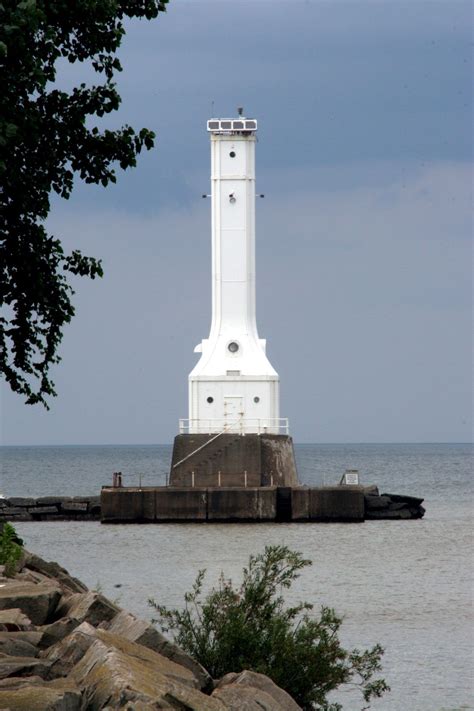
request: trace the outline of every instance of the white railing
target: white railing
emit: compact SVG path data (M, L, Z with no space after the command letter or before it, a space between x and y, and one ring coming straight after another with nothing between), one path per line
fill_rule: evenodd
M248 434L254 433L261 434L289 434L289 422L288 418L242 418L237 421L227 423L223 418L213 419L188 419L184 418L179 420L179 430L180 434L212 434L217 433L221 434L225 432L233 433Z

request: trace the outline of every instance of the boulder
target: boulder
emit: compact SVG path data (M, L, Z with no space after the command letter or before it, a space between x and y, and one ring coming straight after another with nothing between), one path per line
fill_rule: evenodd
M96 630L97 639L73 669L70 676L84 692L84 707L91 711L107 708L113 709L130 708L129 703L133 704L133 709L187 709L195 711L225 711L225 706L216 699L206 696L194 687L197 683L190 672L153 651L131 642L127 642L104 630Z
M366 512L366 520L394 520L409 519L413 517L408 509L404 508L404 509L393 511L389 509L383 510L375 510Z
M55 610L61 596L61 592L58 585L53 582L38 583L26 582L13 580L0 589L0 610L10 609L14 608L19 609L26 615L27 615L33 624L40 625L47 621Z
M83 656L97 638L95 635L95 628L85 621L82 624L75 628L73 632L60 641L40 653L40 657L47 659L50 664L50 668L48 678L65 677Z
M18 656L25 657L36 657L38 653L38 648L34 645L27 641L15 638L11 636L11 633L0 632L0 655Z
M391 503L391 499L385 495L381 496L371 494L369 495L365 495L364 499L365 507L365 511L382 510L388 509Z
M210 689L212 685L212 679L206 670L196 661L175 644L166 639L153 625L143 620L138 619L133 615L125 611L121 611L116 615L107 628L109 632L113 633L133 642L137 643L155 651L182 666L190 670L198 681L200 689Z
M11 711L79 711L82 707L82 695L79 689L72 683L67 680L60 680L52 682L45 682L37 677L30 677L26 679L7 679L6 682L12 682L8 686L0 685L0 709L11 709Z
M46 648L51 646L64 638L68 635L80 624L77 619L65 617L47 625L42 626L38 628L42 634L42 638L39 646L42 648Z
M87 621L93 626L97 626L101 623L110 621L121 610L117 606L110 601L101 594L93 591L89 591L85 593L76 593L65 599L63 599L57 611L57 617L67 617L77 620L78 624Z
M48 673L50 665L50 661L36 659L31 657L11 656L0 657L0 680L12 676L23 676L36 675L44 678Z
M63 568L56 562L48 562L43 560L39 557L25 550L25 559L24 564L27 569L43 574L49 578L57 580L61 588L73 592L83 593L88 591L86 586L76 578L71 576L68 571Z
M26 642L31 645L35 647L39 647L43 636L41 632L36 630L31 630L27 631L0 631L0 644L6 640L19 641Z
M269 677L255 672L244 671L240 673L230 673L223 677L218 683L211 697L220 699L230 711L301 711L301 707L282 689L275 684Z
M401 495L384 493L382 496L386 496L390 498L394 502L407 504L409 506L419 506L423 503L424 499L416 497Z
M0 610L0 631L13 631L32 630L34 626L28 616L23 613L19 608L9 608L4 610Z

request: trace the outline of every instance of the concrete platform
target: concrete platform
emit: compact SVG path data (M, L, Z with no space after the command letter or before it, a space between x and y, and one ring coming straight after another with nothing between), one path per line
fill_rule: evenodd
M101 494L101 522L108 523L216 522L364 522L364 487L324 487L320 488L302 487L250 487L147 487L141 488L103 487Z

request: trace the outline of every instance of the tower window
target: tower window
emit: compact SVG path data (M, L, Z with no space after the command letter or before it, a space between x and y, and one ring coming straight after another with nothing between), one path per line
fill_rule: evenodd
M235 151L231 151L229 154L231 158L234 158L236 155Z
M231 353L235 353L238 352L239 348L239 346L237 342L233 341L228 344L228 349Z
M207 396L207 401L209 404L213 403L214 399L213 397L209 396L208 398Z
M261 402L260 401L260 398L257 396L254 397L254 402L257 403Z

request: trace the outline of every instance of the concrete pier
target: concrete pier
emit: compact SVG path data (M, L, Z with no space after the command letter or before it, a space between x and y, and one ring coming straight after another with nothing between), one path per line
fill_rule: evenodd
M150 487L139 489L135 488L103 487L101 495L101 519L103 523L188 522L364 522L364 492L363 487L348 487L194 487Z

